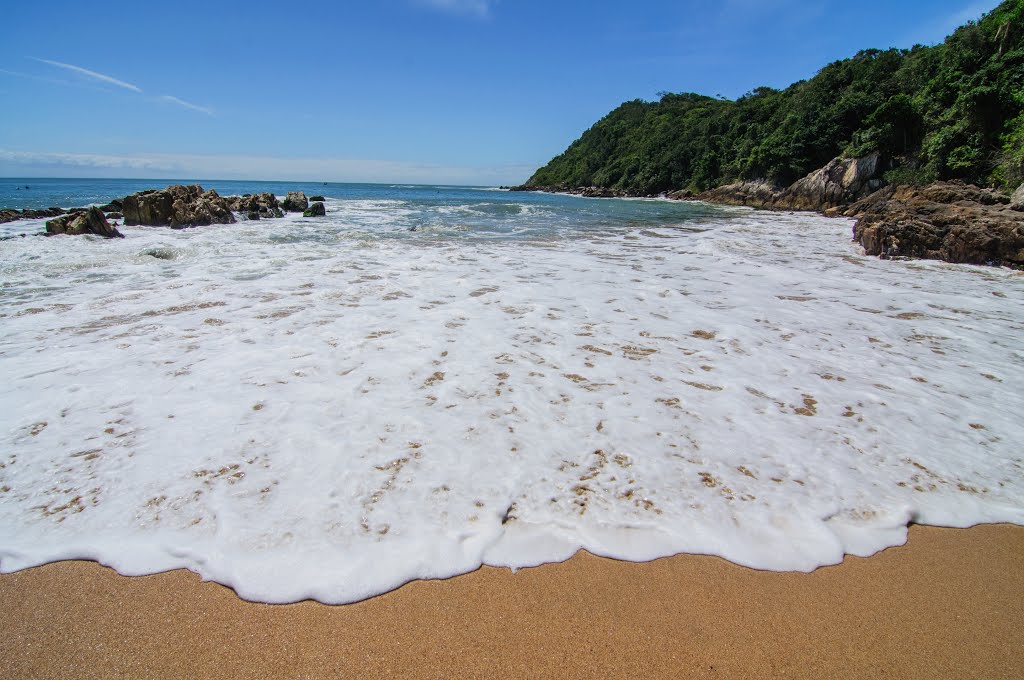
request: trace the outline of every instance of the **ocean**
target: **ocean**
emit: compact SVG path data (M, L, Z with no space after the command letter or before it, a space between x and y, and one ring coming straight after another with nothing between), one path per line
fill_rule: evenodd
M121 226L125 239L16 236L42 232L43 219L0 224L0 277L0 572L66 559L93 559L130 575L184 567L262 602L352 602L390 590L412 579L450 577L486 564L518 568L566 559L580 549L623 560L647 560L680 552L710 554L759 569L806 571L905 542L908 522L962 527L981 522L1024 522L1024 275L1007 269L869 258L851 240L851 220L672 201L597 199L463 187L202 181L222 194L299 190L326 196L327 217L249 221L183 230ZM101 203L169 180L0 180L0 208Z

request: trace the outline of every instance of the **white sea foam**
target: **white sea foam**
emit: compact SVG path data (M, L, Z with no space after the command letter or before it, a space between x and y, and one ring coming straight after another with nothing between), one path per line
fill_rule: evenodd
M849 242L849 221L748 211L698 234L657 226L572 239L509 241L368 238L373 226L402 223L401 205L330 200L333 232L300 217L180 231L124 227L125 240L25 238L2 242L3 337L0 341L0 570L7 572L58 559L91 558L133 575L184 566L256 600L347 602L374 595L414 578L451 576L487 564L517 567L564 559L579 549L640 561L679 552L709 553L762 569L807 570L904 542L908 521L957 526L989 521L1024 522L1024 395L1024 276L1007 270L865 258Z

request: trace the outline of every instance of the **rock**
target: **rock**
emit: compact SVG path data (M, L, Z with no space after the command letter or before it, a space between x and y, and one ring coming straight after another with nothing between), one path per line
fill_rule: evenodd
M309 196L309 201L314 202L318 201L322 202L326 200L323 196L315 195L310 197Z
M773 208L784 189L764 180L742 182L726 185L706 191L698 195L698 199L719 204L748 206L760 208Z
M783 210L810 210L821 211L850 204L882 187L884 183L880 176L882 168L879 154L874 153L864 157L852 159L837 158L787 187L776 186L764 180L754 180L719 187L702 193L698 198L711 202L733 205L743 205L757 208Z
M31 209L20 210L0 210L0 224L23 219L34 219L56 217L64 214L68 211L58 207L53 207L49 208L35 210Z
M288 192L286 198L281 204L282 209L289 212L304 212L309 206L308 200L303 192Z
M311 204L308 209L303 212L303 217L310 217L325 216L326 212L323 202L316 201Z
M783 192L776 203L776 208L798 210L821 210L851 203L881 188L884 183L879 177L881 167L880 156L877 152L861 158L847 159L836 158L818 170L797 181Z
M70 213L46 222L46 232L50 235L62 234L71 235L92 234L108 238L123 238L123 236L114 226L110 225L101 210L94 206L82 212Z
M234 223L235 219L226 201L214 190L204 191L200 185L173 185L161 190L150 190L130 195L122 199L122 211L124 215L125 225L168 226L175 228L181 228L214 224L227 224Z
M123 214L119 212L110 212L106 214L106 216L108 220L115 219L123 219Z
M279 203L275 195L268 192L258 194L229 197L225 199L231 209L236 212L245 213L248 219L275 218L284 216Z
M100 207L100 210L106 213L115 212L122 212L122 202L119 200L114 200L109 203Z
M854 239L864 247L866 254L887 257L905 256L949 261L959 263L1004 265L1019 268L1024 267L1024 213L1012 209L1005 194L954 181L935 183L926 187L894 186L886 187L852 205L845 214L859 218L854 227Z
M1020 184L1022 185L1012 194L1010 202L1011 207L1018 210L1024 210L1024 184Z
M687 200L695 198L695 193L687 189L686 189L668 192L665 197L674 200Z

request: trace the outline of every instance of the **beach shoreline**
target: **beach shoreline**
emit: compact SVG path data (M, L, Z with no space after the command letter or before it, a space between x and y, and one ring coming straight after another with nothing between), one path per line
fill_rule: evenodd
M715 557L684 555L643 563L621 562L580 553L566 562L512 572L488 567L447 580L415 581L391 592L351 605L329 606L307 601L291 605L268 605L242 601L231 590L184 570L142 577L125 577L92 562L60 562L0 576L3 636L0 640L0 668L10 677L214 676L249 677L368 677L644 675L698 677L1018 677L1024 666L1024 647L1016 630L1024 614L1024 526L982 525L969 529L947 529L914 525L906 545L809 573L754 571Z

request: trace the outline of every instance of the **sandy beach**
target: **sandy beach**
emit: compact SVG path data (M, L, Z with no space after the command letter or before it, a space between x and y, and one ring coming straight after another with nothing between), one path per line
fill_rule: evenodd
M581 553L567 562L516 572L491 567L445 581L419 581L355 605L329 607L314 602L274 606L243 601L228 589L183 570L133 579L87 561L58 563L1 576L0 670L5 677L389 677L496 676L827 677L1019 677L1024 671L1024 644L1019 627L1024 618L1024 527L991 525L960 530L912 526L908 545L806 574L753 571L713 557L684 555L645 563L618 562Z

